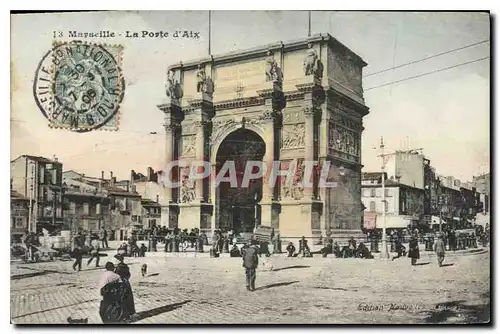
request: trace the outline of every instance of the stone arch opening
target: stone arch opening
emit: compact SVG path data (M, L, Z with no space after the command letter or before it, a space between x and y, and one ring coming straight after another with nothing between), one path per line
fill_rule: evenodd
M248 161L262 161L265 153L265 142L257 133L251 130L241 128L232 132L224 138L217 150L216 157L216 171L218 176L225 163L234 163L235 169L235 177L237 181L237 187L232 187L230 181L223 181L216 187L216 227L225 230L232 229L239 234L251 233L260 220L259 203L262 197L262 177L258 179L250 180L247 188L242 186L243 178ZM229 176L230 171L226 171L225 177ZM252 172L257 172L256 168Z

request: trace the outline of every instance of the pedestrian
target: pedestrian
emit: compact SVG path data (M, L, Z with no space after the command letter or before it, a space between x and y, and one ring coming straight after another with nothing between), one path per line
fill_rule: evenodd
M287 257L293 257L295 253L296 249L292 242L289 242L288 246L286 248L287 253L288 253Z
M408 257L411 258L411 264L414 266L419 258L419 251L418 240L416 236L414 236L416 235L412 236L410 240L409 245Z
M78 271L81 271L83 254L83 249L84 241L83 236L81 232L78 232L74 239L72 257L76 259L72 267L76 271L78 266Z
M212 249L214 254L218 252L219 248L219 244L220 236L218 232L218 230L215 230L212 235Z
M91 245L90 253L91 255L87 262L87 265L88 267L94 258L96 259L96 268L99 267L99 263L100 257L99 250L100 250L98 237L97 236L93 236L91 242L90 247Z
M256 269L258 266L258 255L259 251L256 245L258 242L254 239L252 239L249 246L242 249L243 266L245 269L246 282L246 286L247 290L251 291L255 291Z
M233 244L233 245L230 251L230 257L241 257L241 253L239 249L236 244Z
M105 266L105 271L102 275L99 282L99 288L102 299L100 303L99 313L103 323L118 323L122 321L123 309L123 297L125 294L125 287L122 282L120 276L114 272L115 268L114 264L111 262L107 262Z
M301 236L303 237L299 240L299 254L302 254L303 257L310 257L310 251L307 240L306 241L305 236Z
M102 248L105 249L109 248L109 247L107 239L107 232L103 227L100 232L100 239L102 244Z
M356 241L353 236L351 236L348 242L349 250L349 257L355 257L356 249Z
M132 290L130 282L131 274L128 265L124 263L124 259L123 255L115 255L115 258L120 262L116 266L115 273L119 275L121 279L125 286L125 294L123 300L123 316L125 320L132 320L137 317L135 309L135 304Z
M441 267L445 256L445 246L442 235L439 235L436 241L435 240L434 249L435 251L437 256L438 262L439 267Z

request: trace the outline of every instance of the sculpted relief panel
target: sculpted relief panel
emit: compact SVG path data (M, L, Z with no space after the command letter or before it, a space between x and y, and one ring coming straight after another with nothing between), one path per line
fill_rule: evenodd
M344 158L358 162L360 155L360 133L355 132L337 125L330 121L329 128L329 146L330 150L338 151L344 154Z
M302 182L304 175L305 167L303 158L295 160L283 161L281 162L282 170L289 170L289 168L292 168L291 164L296 164L295 172L291 181L289 183L286 177L281 177L281 198L291 200L299 200L303 198L303 190L304 190Z
M286 125L283 126L283 137L282 148L286 149L287 148L297 148L304 147L305 143L305 123L298 123L300 124Z
M195 183L194 181L190 179L190 167L186 167L181 169L181 199L180 197L181 203L188 203L192 202L195 198L196 193L195 188Z
M196 135L188 135L182 137L182 156L186 157L189 156L194 156L196 151L195 152L196 146Z

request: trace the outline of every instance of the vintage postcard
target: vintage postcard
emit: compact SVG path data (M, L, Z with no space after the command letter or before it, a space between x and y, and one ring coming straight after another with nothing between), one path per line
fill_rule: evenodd
M77 12L11 13L11 21L10 294L12 324L483 324L491 322L490 247L490 12L212 11L97 11Z

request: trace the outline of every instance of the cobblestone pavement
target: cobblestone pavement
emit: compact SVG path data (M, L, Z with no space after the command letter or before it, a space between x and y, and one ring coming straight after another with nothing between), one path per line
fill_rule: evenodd
M401 258L394 261L326 258L292 258L280 257L262 258L257 277L257 290L253 292L246 291L240 258L174 257L151 257L126 259L131 268L136 310L142 318L136 323L279 323L283 324L298 323L455 323L488 322L490 312L490 253L460 255L448 253L444 263L449 266L438 268L435 257L423 255L418 266L412 267L408 258ZM79 319L88 318L88 323L101 323L98 313L100 296L96 286L103 269L97 270L92 266L78 273L72 271L70 262L58 262L11 265L11 319L14 324L66 323L69 316ZM141 263L148 263L148 277L142 278L140 274ZM110 257L101 259L102 265Z

